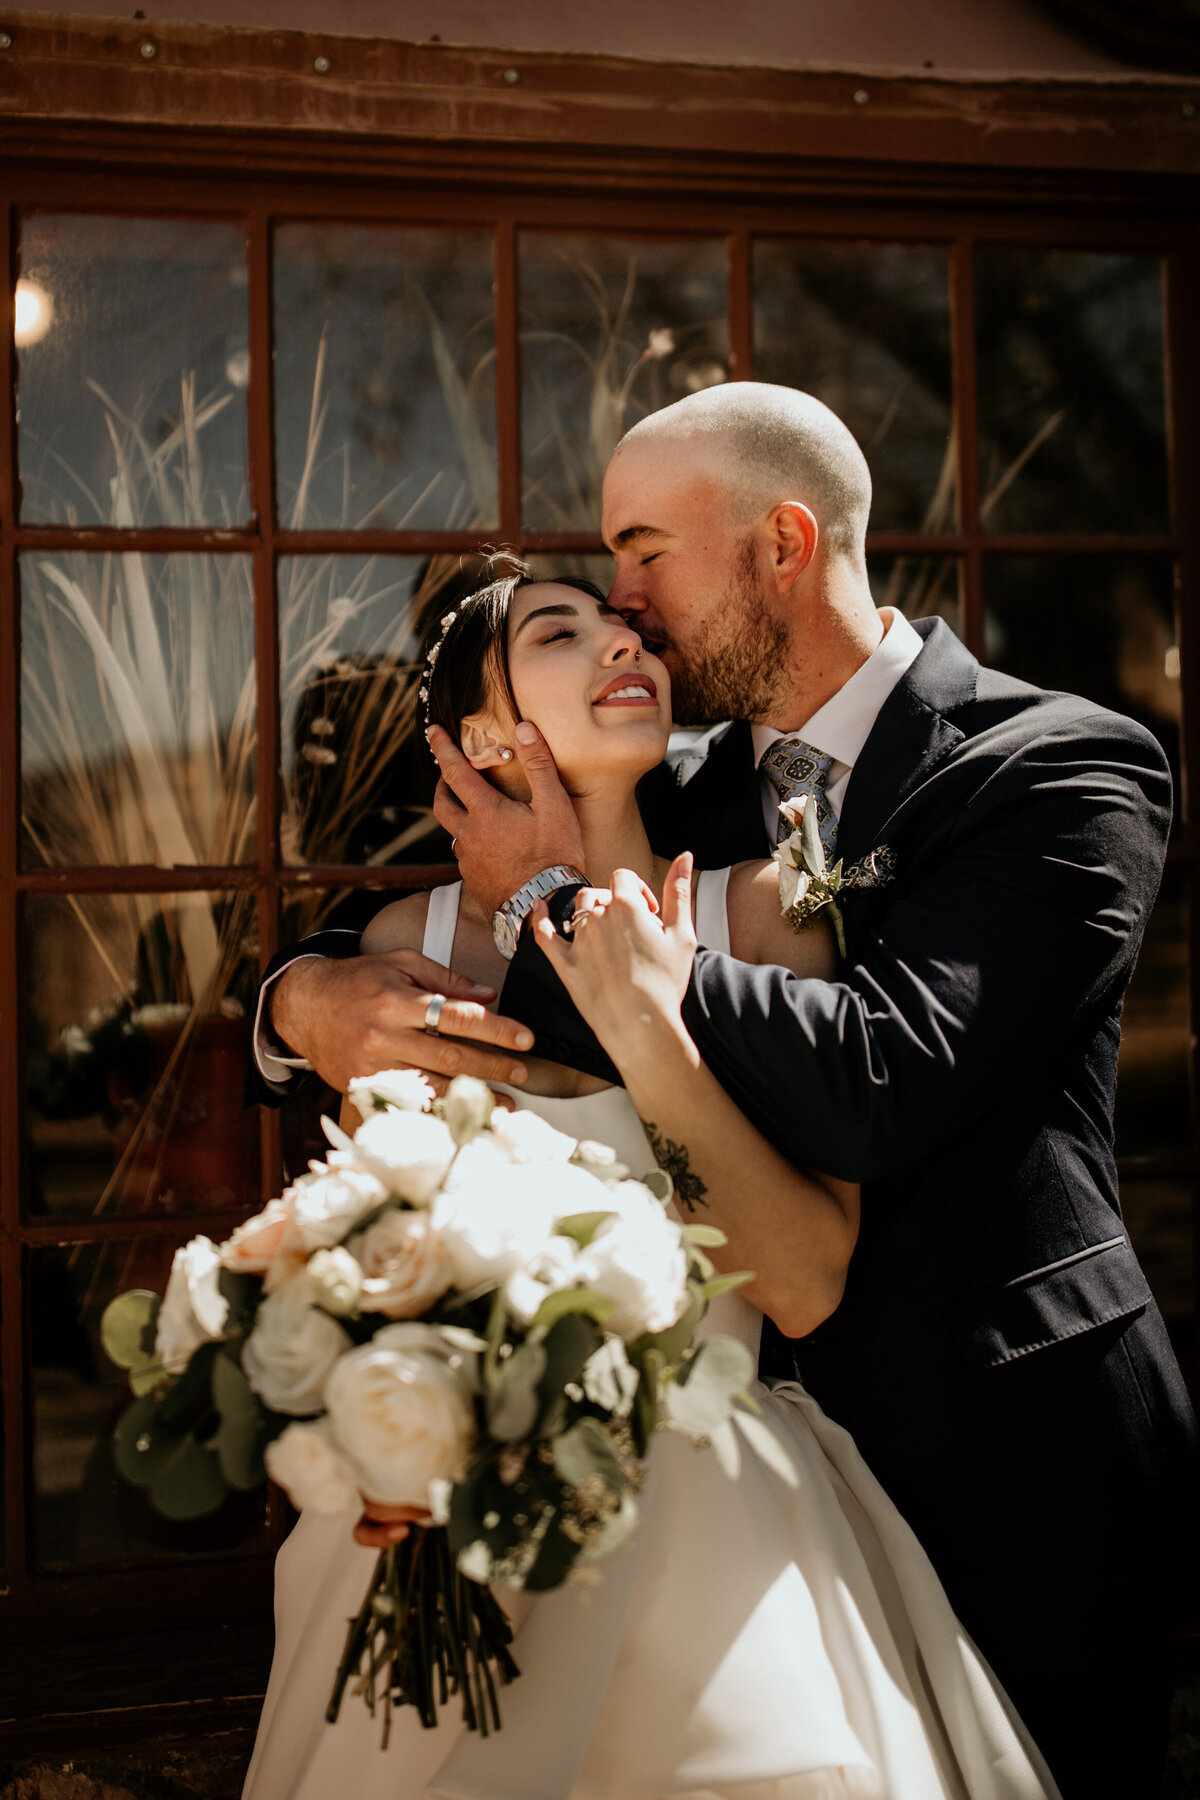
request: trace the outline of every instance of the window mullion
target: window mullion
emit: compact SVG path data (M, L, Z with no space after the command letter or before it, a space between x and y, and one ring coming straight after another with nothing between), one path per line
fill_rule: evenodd
M979 513L977 413L972 243L966 236L957 239L951 249L952 380L959 523L965 547L961 575L963 634L967 648L978 657L983 657L982 545Z
M518 322L518 277L515 221L511 216L501 219L496 226L494 255L496 411L500 533L502 542L515 547L521 540L521 457L519 329Z

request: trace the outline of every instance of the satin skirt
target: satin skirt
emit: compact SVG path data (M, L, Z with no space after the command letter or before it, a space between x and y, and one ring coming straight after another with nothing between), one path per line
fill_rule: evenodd
M499 1693L504 1728L486 1740L463 1729L453 1700L435 1731L424 1731L410 1708L393 1713L389 1749L380 1749L381 1722L349 1691L333 1727L324 1716L348 1621L361 1605L376 1554L352 1542L353 1518L303 1517L279 1553L276 1575L276 1653L243 1800L324 1800L344 1790L363 1800L790 1800L1058 1800L1053 1780L991 1673L960 1626L922 1549L841 1428L795 1382L755 1388L764 1419L793 1459L800 1483L792 1489L747 1450L736 1482L722 1472L713 1453L661 1432L652 1447L638 1530L630 1544L595 1568L595 1580L536 1597L498 1593L514 1621L520 1678Z

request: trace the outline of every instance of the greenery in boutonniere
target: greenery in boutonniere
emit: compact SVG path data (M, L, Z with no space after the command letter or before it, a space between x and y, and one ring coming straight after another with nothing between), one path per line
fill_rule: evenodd
M840 858L831 868L827 866L814 807L808 805L809 796L803 794L781 803L779 810L792 829L790 835L778 844L772 855L778 867L781 903L784 916L796 932L809 926L822 911L827 911L835 932L840 956L846 957L844 918L838 897L844 891L882 886L895 876L895 852L884 844L845 871Z

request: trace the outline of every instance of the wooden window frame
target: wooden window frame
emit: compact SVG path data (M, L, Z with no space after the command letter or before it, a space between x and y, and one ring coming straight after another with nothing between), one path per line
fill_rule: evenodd
M20 906L30 894L256 888L262 960L277 948L281 898L309 886L421 885L447 876L445 865L298 869L279 862L280 730L275 569L280 555L467 551L498 540L527 551L602 552L598 534L523 530L520 519L520 367L517 334L517 233L542 230L660 239L723 238L727 244L731 374L752 377L751 254L754 237L943 245L950 257L959 522L954 532L872 532L869 552L957 557L965 642L982 657L984 555L1151 554L1172 559L1179 573L1177 609L1184 703L1181 799L1200 794L1200 636L1196 615L1200 438L1200 355L1188 323L1200 315L1200 254L1194 234L1193 137L1169 174L1065 167L1030 130L1026 168L894 163L886 141L875 162L768 158L729 150L713 124L704 147L530 147L500 139L494 163L481 169L478 148L394 141L370 146L368 178L349 185L346 141L224 132L215 122L201 135L116 122L92 125L0 123L0 333L10 394L15 375L11 306L21 216L42 211L245 221L249 267L251 523L235 531L72 529L18 523L15 416L0 433L0 986L6 1027L0 1035L0 1338L7 1459L8 1570L0 1600L0 1634L12 1643L161 1625L164 1589L187 1624L260 1616L269 1604L271 1566L261 1555L220 1564L237 1578L214 1583L212 1565L171 1567L139 1581L117 1566L57 1576L32 1573L29 1541L28 1364L21 1301L27 1253L39 1245L179 1232L177 1219L86 1222L23 1219ZM19 640L17 559L27 549L248 552L254 561L258 698L257 835L254 864L234 868L21 869L19 863ZM487 532L283 531L276 523L272 444L270 242L275 221L489 228L495 240L499 526ZM1161 253L1164 265L1173 530L1159 535L995 535L978 525L972 260L975 243ZM1188 811L1168 853L1189 875L1191 1017L1200 1016L1200 832ZM1194 1145L1180 1155L1122 1160L1125 1178L1177 1177L1191 1182L1200 1256L1200 1158ZM278 1192L279 1116L262 1115L263 1194ZM227 1214L187 1221L194 1230L229 1227Z

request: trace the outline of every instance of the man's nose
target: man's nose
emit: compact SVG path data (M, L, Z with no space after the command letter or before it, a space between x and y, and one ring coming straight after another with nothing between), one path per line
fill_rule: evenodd
M608 604L623 615L640 614L646 610L649 603L637 580L636 571L624 572L618 570L614 576L608 597Z

